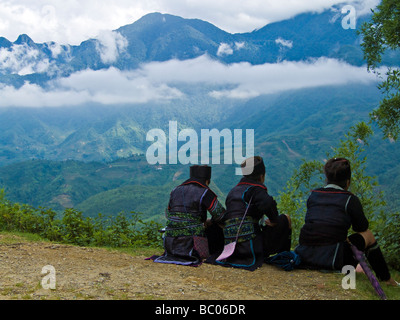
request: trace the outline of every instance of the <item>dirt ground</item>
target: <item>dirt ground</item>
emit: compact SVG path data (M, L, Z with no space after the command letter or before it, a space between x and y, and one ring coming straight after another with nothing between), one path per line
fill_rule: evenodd
M316 271L298 270L287 272L272 266L265 265L254 272L205 264L198 267L188 267L155 263L145 259L146 255L133 255L105 249L89 248L43 242L28 242L15 236L14 241L2 241L3 235L0 235L0 300L19 299L38 300L42 299L51 300L125 300L129 299L140 300L295 300L346 300L357 299L356 290L344 290L341 285L343 275ZM45 289L46 285L52 283L43 281L55 274L55 289ZM42 268L51 265L55 273L42 273Z

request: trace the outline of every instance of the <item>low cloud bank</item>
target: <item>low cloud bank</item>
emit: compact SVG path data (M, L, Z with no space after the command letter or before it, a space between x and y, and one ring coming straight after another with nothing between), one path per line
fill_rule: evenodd
M17 89L7 85L0 86L0 107L56 107L82 105L89 103L96 103L105 105L146 103L156 101L166 101L185 98L185 94L180 88L181 84L205 85L210 88L208 95L216 99L249 99L265 94L269 94L291 90L324 86L343 85L354 83L369 84L378 80L374 74L368 73L366 67L358 67L333 59L323 58L302 62L292 62L284 61L274 64L252 65L248 63L223 64L205 55L195 59L182 61L176 60L149 63L136 70L122 71L113 67L107 69L96 71L90 69L78 72L67 77L50 81L45 88L27 82L21 87ZM114 57L115 50L108 57ZM220 89L224 86L229 89Z

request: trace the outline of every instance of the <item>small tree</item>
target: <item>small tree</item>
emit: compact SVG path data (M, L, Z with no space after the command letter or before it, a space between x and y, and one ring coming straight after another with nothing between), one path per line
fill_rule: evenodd
M371 21L363 24L360 33L363 37L362 47L364 52L364 56L367 62L369 71L372 71L382 78L382 83L378 86L385 96L381 102L379 107L371 113L372 117L383 131L386 138L390 138L397 139L400 132L400 69L389 67L386 73L386 80L382 77L380 69L378 68L382 61L383 54L388 50L398 51L400 47L400 2L397 0L382 0L381 3L373 13Z

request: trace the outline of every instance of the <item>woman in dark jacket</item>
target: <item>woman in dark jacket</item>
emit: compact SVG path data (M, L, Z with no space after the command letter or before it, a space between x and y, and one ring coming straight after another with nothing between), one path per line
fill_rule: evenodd
M225 259L219 260L214 256L211 262L225 266L241 268L252 271L261 266L264 261L269 255L280 252L290 250L291 238L290 220L288 216L278 214L277 205L273 197L268 194L267 188L264 184L265 178L265 166L261 157L254 157L246 160L242 165L243 177L240 181L229 193L226 200L226 212L223 217L225 245L238 240L233 254Z
M167 223L163 239L163 243L165 251L163 255L155 259L153 262L178 264L183 265L200 265L204 259L208 258L210 252L222 250L223 244L222 230L218 225L225 212L225 209L218 200L217 195L208 187L211 179L211 167L207 166L194 165L190 167L190 178L172 190L166 214ZM208 211L211 215L211 219L207 221L207 215Z
M312 191L307 202L307 211L304 224L300 232L299 245L295 250L299 255L303 265L314 268L340 270L346 265L352 265L356 267L358 263L353 256L348 240L361 251L365 252L367 258L378 279L396 285L396 283L391 277L386 263L380 248L372 232L368 229L369 224L364 214L362 205L358 197L348 191L351 179L351 173L350 162L342 157L328 160L324 167L327 182L327 186ZM351 227L355 233L349 236L348 232Z

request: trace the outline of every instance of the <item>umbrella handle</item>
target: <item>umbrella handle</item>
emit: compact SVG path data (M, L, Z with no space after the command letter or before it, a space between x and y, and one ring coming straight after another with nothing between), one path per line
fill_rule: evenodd
M357 249L355 245L354 245L347 239L352 251L355 258L359 263L364 271L366 275L376 292L380 297L383 300L387 300L387 298L382 288L379 283L379 282L370 269L367 264L365 258L364 253Z

